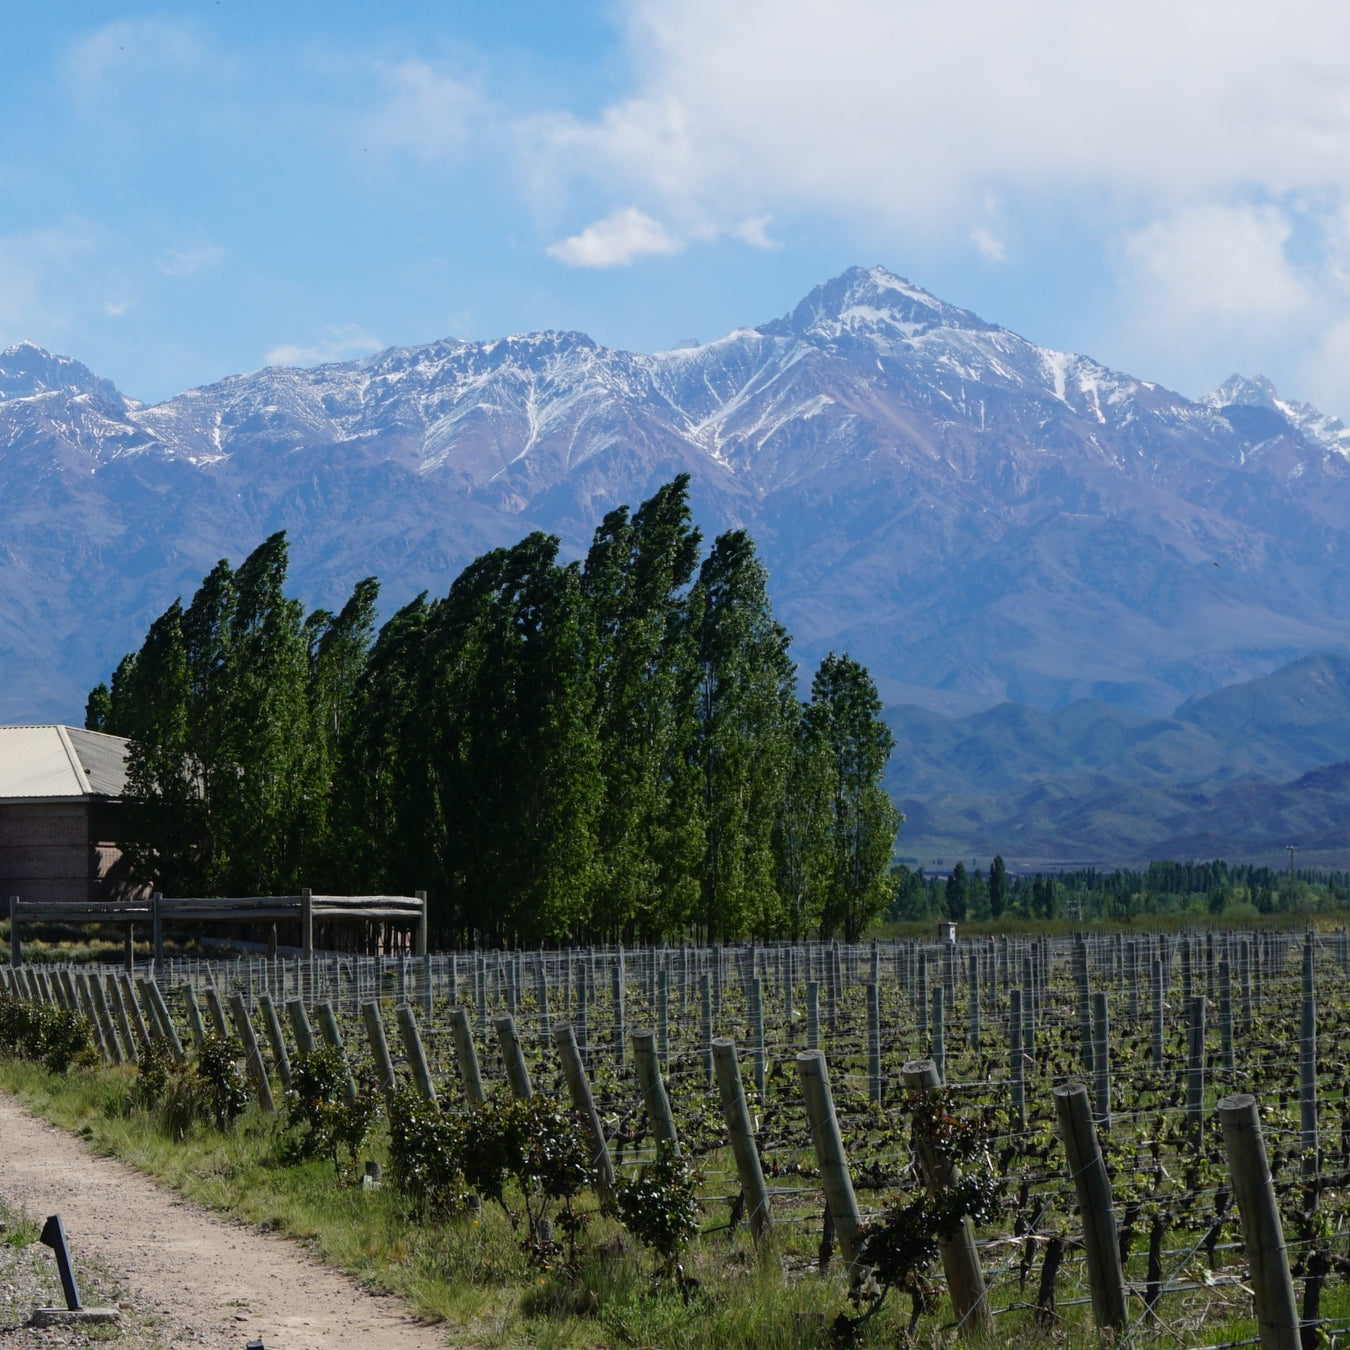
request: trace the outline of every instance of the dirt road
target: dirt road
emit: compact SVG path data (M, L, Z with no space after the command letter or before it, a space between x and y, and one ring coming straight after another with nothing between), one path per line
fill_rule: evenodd
M0 1196L38 1219L59 1211L74 1251L94 1258L123 1279L138 1303L162 1318L159 1332L166 1346L201 1344L222 1350L242 1350L250 1339L262 1339L267 1350L355 1350L366 1345L384 1350L446 1350L446 1332L415 1322L397 1300L369 1294L342 1275L315 1262L293 1241L231 1224L178 1197L116 1160L94 1155L75 1138L32 1117L12 1099L0 1094L0 1136L4 1149Z

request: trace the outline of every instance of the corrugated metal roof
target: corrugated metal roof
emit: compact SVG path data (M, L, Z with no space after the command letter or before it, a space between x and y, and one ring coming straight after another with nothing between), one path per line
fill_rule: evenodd
M121 796L126 780L125 759L128 742L121 738L54 724L26 726L0 726L0 799L77 798L93 795Z

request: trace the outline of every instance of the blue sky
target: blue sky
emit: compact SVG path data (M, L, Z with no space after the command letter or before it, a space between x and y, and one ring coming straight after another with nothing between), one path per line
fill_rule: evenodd
M1326 0L1136 1L1125 10L1067 0L830 0L616 0L612 3L370 4L199 0L161 7L72 3L9 9L0 69L0 345L26 338L77 357L147 401L270 361L306 363L452 335L479 339L544 327L580 329L609 344L650 351L772 318L848 264L877 262L1030 337L1199 394L1235 370L1268 373L1285 393L1350 417L1350 10Z

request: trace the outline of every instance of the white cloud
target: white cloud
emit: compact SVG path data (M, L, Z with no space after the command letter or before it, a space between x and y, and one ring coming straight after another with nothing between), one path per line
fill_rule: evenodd
M226 258L225 249L214 243L206 241L185 248L168 250L155 259L155 267L162 274L170 277L184 279L219 265Z
M1130 287L1144 310L1175 323L1280 322L1307 312L1316 300L1316 287L1290 261L1286 250L1294 230L1285 215L1274 206L1232 206L1204 205L1185 209L1127 235L1122 246Z
M728 232L734 237L754 247L767 249L776 248L777 244L767 233L770 218L767 214L746 219L732 226Z
M637 258L645 256L678 254L686 245L671 235L661 223L631 205L616 211L607 217L588 226L578 234L554 244L547 249L550 256L570 267L605 268L628 265Z
M938 232L955 221L978 222L982 197L1080 193L1145 212L1244 191L1350 190L1350 9L1337 0L1303 0L1281 7L1264 0L1232 0L1224 5L1138 0L1127 11L1073 0L957 0L941 5L907 0L629 0L625 10L635 86L592 118L554 116L534 123L536 176L565 175L646 201L666 219L705 216L723 229L747 216L796 208Z
M206 61L205 48L193 28L186 24L160 18L140 18L114 21L84 36L71 47L65 61L66 74L77 95L84 96L99 92L114 81L125 81L157 71L183 71L198 68Z
M993 232L982 226L971 228L970 237L980 255L990 262L1005 262L1007 257L1006 246Z
M71 287L82 292L87 279L86 270L100 243L98 232L86 222L75 220L0 236L0 345L30 337L48 343L67 330L78 305L70 301Z
M305 366L349 359L381 350L384 343L357 325L329 327L322 335L307 343L278 345L267 352L265 359L266 364L276 366Z
M475 84L418 58L376 67L382 91L378 105L356 123L355 133L361 149L383 154L395 152L407 153L424 160L437 159L460 150L468 139L473 120L480 110L481 100Z

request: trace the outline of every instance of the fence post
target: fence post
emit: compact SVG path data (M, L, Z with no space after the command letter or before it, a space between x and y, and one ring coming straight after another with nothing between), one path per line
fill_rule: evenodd
M410 1004L401 1004L395 1010L404 1051L419 1092L425 1100L435 1106L438 1102L438 1098L430 1073L413 1010Z
M713 1041L713 1051L722 1110L728 1129L754 1241L758 1247L769 1234L772 1222L769 1198L754 1138L752 1125L741 1078L734 1041L728 1038L719 1038Z
M1111 1130L1111 1086L1109 1044L1109 1018L1108 995L1104 990L1092 994L1093 1012L1093 1062L1095 1106L1097 1118L1104 1130Z
M95 974L90 979L91 1003L99 1029L108 1048L112 1063L120 1065L126 1061L115 1032L113 1022L108 1010L101 981Z
M993 1325L971 1221L965 1216L958 1225L938 1235L939 1250L959 1329L962 1335L979 1337L992 1331ZM917 1149L925 1181L931 1195L936 1197L960 1181L959 1169L935 1155L920 1135ZM930 1060L913 1060L903 1066L902 1077L906 1087L922 1091L926 1096L941 1087L937 1066Z
M172 1056L176 1064L183 1064L186 1058L180 1038L171 1018L168 1007L156 979L152 976L145 984L146 993L154 1009L156 1017L169 1044Z
M1218 1110L1229 1169L1241 1219L1262 1350L1300 1350L1300 1326L1282 1226L1267 1159L1256 1100L1251 1094L1234 1094L1219 1101Z
M518 1098L527 1099L533 1096L532 1083L516 1029L514 1018L509 1014L493 1017L493 1026L501 1047L506 1075L513 1095Z
M1299 1065L1300 1071L1300 1144L1302 1156L1301 1172L1305 1178L1315 1178L1318 1172L1317 1066L1316 1031L1316 1002L1313 994L1306 992L1301 1004ZM1312 985L1310 976L1304 987Z
M1150 966L1152 1004L1151 1011L1151 1058L1155 1068L1161 1068L1164 1062L1164 969L1162 961L1155 959Z
M152 932L153 974L158 975L163 967L164 960L162 903L163 895L157 891L152 893Z
M222 1039L228 1039L229 1035L228 1025L219 992L214 985L208 985L205 991L208 1013L212 1021L216 1035ZM138 1025L142 1035L146 1035L143 1022Z
M1097 1327L1123 1329L1126 1321L1124 1284L1110 1184L1093 1123L1086 1086L1079 1082L1071 1082L1052 1090L1065 1147L1069 1176L1074 1186L1082 1222L1094 1317ZM1095 995L1104 1001L1105 993Z
M346 1058L344 1043L332 1004L325 1000L316 1004L316 1014L321 1035L326 1045L340 1052L346 1072L344 1096L349 1106L357 1101L357 1087Z
M275 1104L260 1050L242 994L236 993L230 996L230 1007L239 1037L244 1046L246 1061L250 1075L253 1079L259 1103L264 1112L271 1114L275 1111Z
M468 1010L461 1006L450 1009L451 1028L455 1046L456 1059L463 1084L466 1099L472 1107L484 1104L485 1098Z
M824 1053L818 1049L797 1053L796 1060L817 1163L836 1237L846 1261L850 1267L857 1261L862 1245L861 1220L835 1111Z
M283 1091L289 1091L291 1084L291 1068L281 1022L270 994L264 992L259 995L258 1002L263 1018L264 1025Z
M656 1053L654 1033L648 1029L632 1032L631 1037L639 1084L653 1133L658 1143L665 1143L677 1157L680 1152L674 1119L661 1075Z
M20 932L20 926L17 915L19 896L11 895L9 899L8 911L10 930L10 965L18 968L22 963Z
M286 1007L291 1023L299 1054L305 1056L312 1054L316 1047L313 1031L302 998L298 997L287 1001Z
M1206 1002L1203 995L1194 995L1188 1005L1189 1018L1188 1029L1188 1075L1187 1098L1188 1127L1192 1134L1195 1147L1199 1148L1203 1126L1203 1104L1205 1080L1205 1056Z
M391 1097L397 1089L397 1080L387 1041L380 1005L377 1001L363 1002L361 1008L362 1016L376 1070L379 1085L386 1098Z
M131 1023L122 999L121 990L117 978L110 972L107 976L107 996L120 1033L128 1048L128 1059L133 1063L139 1063L138 1047ZM66 978L68 993L73 997L75 992L73 983L68 972L63 972ZM78 1002L76 998L73 1005L78 1011Z
M615 1192L615 1173L600 1119L571 1024L562 1022L552 1028L552 1038L559 1055L574 1109L579 1113L590 1137L593 1166L596 1172L597 1190L603 1206L607 1207L613 1203Z

